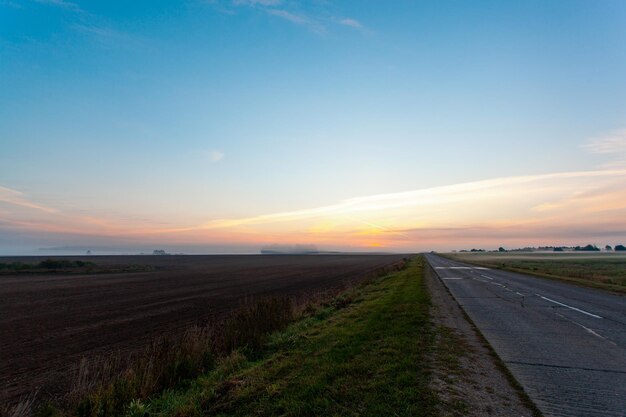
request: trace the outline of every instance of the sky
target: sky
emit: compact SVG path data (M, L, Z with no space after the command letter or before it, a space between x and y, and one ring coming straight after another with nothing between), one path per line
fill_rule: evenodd
M270 245L313 245L321 250L409 252L452 249L626 243L626 3L622 0L505 1L235 0L140 1L0 0L0 254L84 253L133 253L155 249L189 253L254 253Z

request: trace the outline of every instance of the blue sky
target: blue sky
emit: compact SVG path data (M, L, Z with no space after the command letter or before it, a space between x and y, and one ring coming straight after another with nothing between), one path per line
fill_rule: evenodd
M121 224L143 222L149 228L185 228L215 220L245 218L327 206L347 199L523 175L596 170L622 154L626 121L626 3L622 1L290 1L284 0L138 1L0 0L0 186L7 190L0 205L7 252L16 241L26 248L89 241L62 222L13 203L11 195L71 216L87 216ZM589 152L589 143L617 137L617 151ZM303 235L273 237L266 241L257 236L251 241L309 243ZM190 243L214 244L224 237L191 238ZM88 236L101 238L99 231L91 229ZM341 248L342 242L324 243Z

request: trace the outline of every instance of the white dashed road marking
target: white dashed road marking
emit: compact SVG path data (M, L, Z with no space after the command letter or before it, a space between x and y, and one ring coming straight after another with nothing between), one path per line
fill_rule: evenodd
M613 342L604 337L593 330L583 325L560 314L556 313L555 314L564 319L570 322L579 326L585 330L592 335L609 342L610 343L616 346L617 345Z
M474 268L470 267L446 267L438 266L440 267L435 267L435 269L461 269L470 270Z
M437 269L449 269L468 270L489 270L489 268L481 267L475 267L455 266L438 266L434 268Z
M534 294L541 298L545 300L562 306L587 315L596 318L601 319L604 318L600 316L568 305L559 302L546 297L542 296L539 294Z

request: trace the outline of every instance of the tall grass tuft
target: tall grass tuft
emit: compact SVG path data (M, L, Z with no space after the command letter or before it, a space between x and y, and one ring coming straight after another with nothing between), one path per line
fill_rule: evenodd
M127 414L129 404L134 400L146 398L153 393L172 386L184 379L193 377L192 368L197 374L207 369L212 359L208 334L207 330L194 327L186 331L180 339L160 338L153 341L141 354L134 356L126 356L121 353L90 363L83 361L78 370L75 384L68 399L67 408L75 410L78 416L121 416Z
M29 417L33 414L34 397L29 397L22 400L12 408L8 410L2 410L1 415L9 417Z
M245 306L221 322L188 328L180 337L167 337L156 339L140 355L125 355L121 353L95 361L82 360L76 372L75 383L67 399L65 409L74 410L78 417L99 417L133 415L140 414L141 400L165 389L175 387L213 368L217 359L239 348L254 351L260 348L268 334L284 327L294 319L294 310L292 302L289 298L267 298Z
M284 327L294 319L294 310L292 302L289 298L269 298L247 306L217 326L214 339L214 348L217 354L224 355L240 348L247 348L253 351L260 349L266 335Z

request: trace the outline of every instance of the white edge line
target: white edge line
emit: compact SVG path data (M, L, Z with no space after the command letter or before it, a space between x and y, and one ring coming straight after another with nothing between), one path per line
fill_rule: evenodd
M601 319L604 318L598 315L594 314L593 314L577 308L559 302L543 296L539 294L535 294L539 297L550 302L557 304L562 306L579 312L595 318Z
M487 279L492 280L494 279L488 276L484 275L481 274L481 277L487 278Z

